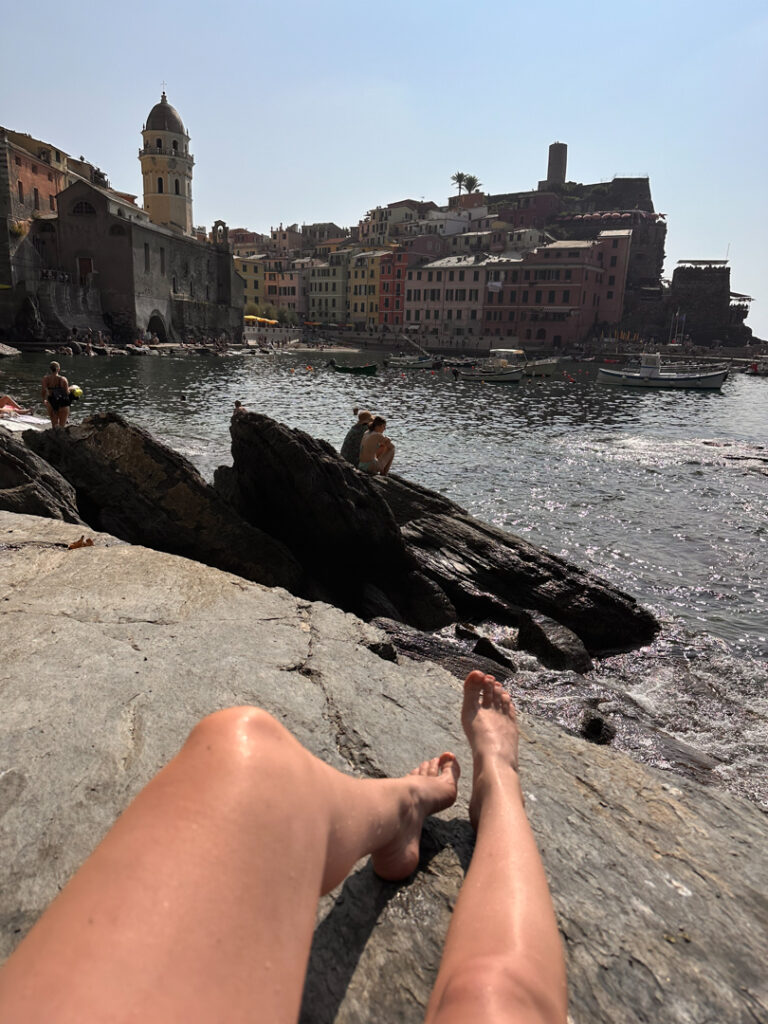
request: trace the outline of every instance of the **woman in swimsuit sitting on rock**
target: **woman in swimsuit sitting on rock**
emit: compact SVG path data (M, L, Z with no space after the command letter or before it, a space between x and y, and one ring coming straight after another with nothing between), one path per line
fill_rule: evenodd
M382 436L386 426L386 420L380 416L375 416L363 437L360 448L360 457L358 468L372 475L388 475L395 453L395 446L389 438Z
M320 896L339 886L360 858L371 854L373 868L384 880L404 880L418 868L420 835L424 818L455 803L460 770L452 752L427 760L401 779L363 778L344 775L309 753L272 715L255 707L234 707L207 716L194 728L180 752L141 792L31 930L0 973L0 1019L7 1022L38 1021L246 1022L296 1024ZM563 952L545 874L525 811L518 769L518 725L510 697L494 678L473 670L465 681L461 722L472 752L473 777L469 816L477 834L473 856L451 918L439 971L426 1013L427 1024L565 1024L567 999Z
M42 398L50 417L52 427L64 427L67 421L71 400L68 381L60 372L60 364L54 360L50 365L50 371L42 380Z

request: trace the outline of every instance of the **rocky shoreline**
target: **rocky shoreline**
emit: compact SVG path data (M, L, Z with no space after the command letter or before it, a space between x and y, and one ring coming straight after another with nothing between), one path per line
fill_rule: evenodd
M0 718L0 849L3 867L0 903L3 950L7 954L130 798L181 743L186 731L202 714L232 703L259 703L285 722L314 752L344 770L367 775L400 774L428 752L453 748L467 755L458 724L458 680L470 664L487 665L514 690L517 667L546 666L576 688L594 658L650 642L659 624L627 595L516 538L478 522L443 497L399 479L371 481L343 463L330 446L254 413L232 419L233 466L218 470L213 488L182 458L112 413L63 431L23 436L27 446L0 429L0 556L3 585L3 714ZM615 749L626 737L586 700L574 736L537 717L525 716L522 760L527 801L551 882L569 962L572 1021L756 1021L768 1016L768 997L760 966L768 937L768 913L759 898L768 820L752 803L694 782L709 771L691 752L676 749L678 775L648 769ZM444 930L473 845L463 790L459 803L428 826L420 869L406 886L381 884L364 865L320 907L302 1021L420 1020L439 957ZM95 530L95 546L70 550L69 543ZM633 739L640 746L649 741L639 720Z

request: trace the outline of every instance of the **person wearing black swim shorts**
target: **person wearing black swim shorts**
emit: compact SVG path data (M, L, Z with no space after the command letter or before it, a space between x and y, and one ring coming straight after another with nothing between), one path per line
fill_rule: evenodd
M71 399L69 391L69 384L67 378L61 375L59 362L53 361L50 365L50 371L42 380L42 398L50 417L52 427L64 427L67 421Z

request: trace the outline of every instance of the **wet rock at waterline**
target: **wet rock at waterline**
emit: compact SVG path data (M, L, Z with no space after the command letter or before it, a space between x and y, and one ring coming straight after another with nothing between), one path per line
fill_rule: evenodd
M67 550L83 529L52 520L0 513L0 572L4 683L0 736L0 937L4 955L15 946L134 795L174 753L198 718L222 706L255 702L279 717L318 757L361 778L403 774L426 755L453 748L464 767L458 803L426 824L420 867L405 884L381 883L365 861L321 903L308 971L302 1020L309 1024L362 1021L421 1022L456 897L472 853L473 835L467 819L471 756L459 728L460 684L434 664L386 660L369 648L388 639L380 631L348 614L179 558L97 536L93 547ZM768 818L746 800L646 768L610 749L587 743L542 720L522 714L521 771L528 812L545 862L567 958L571 1017L580 1024L687 1024L700 1020L753 1024L768 1017L764 964L768 924L762 893ZM66 576L78 578L77 594L59 583ZM36 651L35 673L29 671L29 651Z
M0 426L0 509L10 512L33 515L62 520L71 523L81 523L73 487L47 462L32 452L16 434L4 429Z
M75 489L79 514L94 529L108 531L127 541L171 553L183 555L267 585L300 590L303 574L300 566L282 544L245 522L182 456L154 439L150 434L113 413L95 415L65 430L28 431L23 434L25 444L62 474Z
M513 536L478 521L441 495L395 476L371 478L354 469L328 444L255 412L235 415L231 423L233 468L217 471L216 484L251 523L285 542L310 573L339 595L338 604L353 611L395 618L417 628L435 629L461 618L517 623L522 608L541 611L576 634L589 650L626 649L649 642L658 630L656 619L629 596L588 573ZM366 610L360 595L367 584L373 584L386 599Z

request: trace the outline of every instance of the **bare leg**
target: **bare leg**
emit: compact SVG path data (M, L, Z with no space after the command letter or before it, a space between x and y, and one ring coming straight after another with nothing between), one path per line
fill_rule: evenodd
M50 419L52 427L55 428L58 426L58 412L54 410L47 399L44 403Z
M41 918L0 973L0 1020L28 1024L72 1024L84 1021L140 1021L144 1024L263 1020L275 1024L297 1020L319 895L336 886L363 855L374 852L374 868L387 879L404 878L416 868L422 819L455 801L459 765L451 753L426 762L403 779L361 780L345 776L316 759L268 714L255 708L234 708L209 716L195 728L180 753L143 790Z
M466 679L462 723L473 751L474 777L469 816L478 832L473 858L454 911L436 984L427 1012L427 1024L502 1024L564 1024L567 1012L566 978L563 954L545 874L524 809L517 767L518 733L514 709L509 697L492 677L474 671Z
M64 406L58 410L58 426L64 428L66 425L69 413L69 406Z
M395 453L395 447L393 443L382 455L378 456L378 462L379 468L378 472L382 475L387 475L389 471L393 461Z

